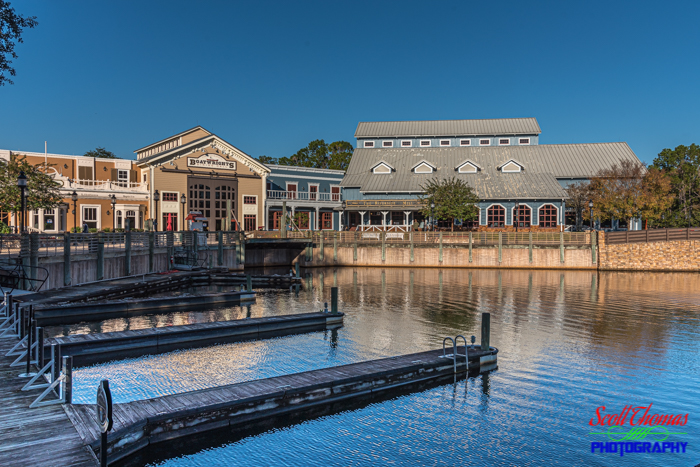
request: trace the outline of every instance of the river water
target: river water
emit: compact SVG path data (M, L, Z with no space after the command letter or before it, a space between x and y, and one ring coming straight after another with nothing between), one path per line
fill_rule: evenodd
M95 387L101 378L109 378L115 403L377 358L440 348L444 336L479 335L481 312L491 312L491 344L499 349L498 369L488 374L349 410L245 436L213 437L209 444L190 446L187 453L171 450L152 461L152 465L179 466L280 465L565 465L694 465L700 462L700 345L700 276L694 274L628 273L599 273L587 271L528 271L343 268L312 271L300 292L268 291L259 295L255 305L215 310L205 314L139 318L140 327L166 320L172 324L186 324L188 320L233 319L320 310L330 297L330 287L337 283L345 324L340 330L189 350L80 368L74 372L75 403L94 403ZM686 426L671 427L668 441L687 442L686 453L591 453L591 442L608 440L599 427L590 427L598 407L605 406L605 414L620 413L626 405L649 406L653 414L689 414ZM99 326L108 329L129 328L129 323L114 320Z

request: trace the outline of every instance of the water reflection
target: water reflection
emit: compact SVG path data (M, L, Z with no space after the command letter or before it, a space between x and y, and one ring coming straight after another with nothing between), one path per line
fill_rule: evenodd
M492 345L499 348L499 369L491 374L415 394L256 435L187 456L166 461L165 465L240 465L279 463L283 465L407 464L548 465L691 465L698 452L700 427L697 398L700 377L698 274L613 273L544 271L397 269L350 268L308 271L301 291L266 292L247 311L229 310L230 315L261 316L317 310L330 300L329 273L338 284L340 308L346 315L345 326L337 330L271 340L213 347L79 369L75 373L77 399L92 402L99 377L107 376L117 400L126 400L436 348L440 348L444 336L479 335L481 312L491 312ZM690 413L685 437L692 454L606 456L589 454L591 438L587 424L600 404L618 412L627 404L651 404L661 413Z

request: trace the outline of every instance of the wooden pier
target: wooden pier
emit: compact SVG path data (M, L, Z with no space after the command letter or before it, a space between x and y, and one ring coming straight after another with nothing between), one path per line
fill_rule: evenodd
M483 351L479 348L468 348L468 365L465 356L466 347L457 347L457 358L449 354L443 358L443 349L282 376L114 405L114 427L108 438L108 458L113 462L138 452L147 446L212 430L243 425L272 417L282 416L342 401L350 402L357 399L402 388L429 383L437 384L451 381L469 370L485 371L495 367L497 350L493 348ZM67 405L65 409L84 443L97 452L100 445L100 436L94 405Z
M81 366L123 358L168 352L175 350L251 340L279 337L288 335L319 331L342 326L344 314L340 313L309 313L194 324L105 333L81 334L45 339L45 358L50 358L50 348L53 343L60 346L60 356L72 356L74 366Z
M43 390L37 389L24 392L20 390L29 379L16 377L25 370L21 367L9 367L15 357L4 356L17 342L16 338L0 338L0 465L9 467L30 466L58 466L93 467L97 465L96 458L86 446L60 404L32 409L28 407Z

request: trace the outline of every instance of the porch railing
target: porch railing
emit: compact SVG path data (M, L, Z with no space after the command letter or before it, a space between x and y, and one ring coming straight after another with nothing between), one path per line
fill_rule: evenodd
M287 200L323 202L338 203L342 201L342 194L338 193L312 192L293 191L275 190L267 190L267 198L273 200Z
M664 241L695 240L700 240L700 228L659 229L636 231L612 232L606 232L604 237L607 244L638 243L646 243Z

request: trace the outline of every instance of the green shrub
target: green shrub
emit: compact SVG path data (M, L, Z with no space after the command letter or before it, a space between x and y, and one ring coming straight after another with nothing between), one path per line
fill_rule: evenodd
M9 226L2 222L0 222L0 234L7 234L11 233L11 229Z
M108 228L104 228L103 231L105 233L109 233L111 232L111 228L107 227Z
M90 233L97 233L98 231L98 229L96 228L89 228L88 231Z

